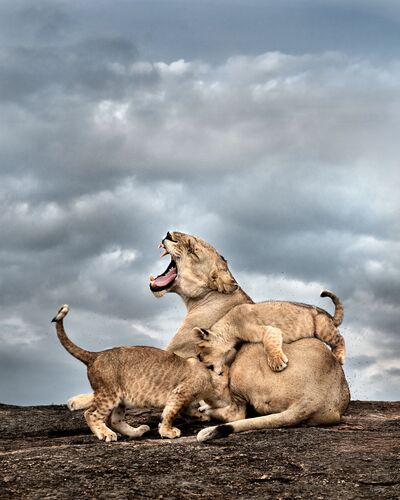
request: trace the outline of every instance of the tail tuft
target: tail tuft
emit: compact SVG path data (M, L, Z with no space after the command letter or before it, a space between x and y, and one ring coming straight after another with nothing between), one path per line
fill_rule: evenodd
M58 322L64 319L64 317L68 314L69 310L69 305L67 304L63 304L59 309L57 313L51 321L52 322Z
M209 440L223 438L228 436L234 432L233 426L229 424L220 425L203 429L197 434L197 440L200 442L204 442Z

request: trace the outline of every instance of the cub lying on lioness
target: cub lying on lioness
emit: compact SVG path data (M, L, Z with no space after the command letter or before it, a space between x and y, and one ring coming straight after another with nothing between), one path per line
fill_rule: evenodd
M338 297L330 291L324 290L320 297L330 297L335 305L335 313L333 317L324 310L317 307L305 304L282 301L267 301L262 303L238 305L213 325L211 329L194 328L193 333L198 340L197 345L200 360L208 366L212 366L217 373L221 372L226 359L229 357L231 362L234 348L242 342L262 343L267 357L267 363L273 371L281 371L287 367L288 359L281 348L283 343L290 343L303 338L315 337L327 343L332 349L334 355L341 365L345 361L345 343L344 339L336 327L342 322L343 314L343 307Z
M214 407L225 406L231 402L228 384L228 368L219 376L195 358L184 359L171 352L152 347L120 347L98 352L89 352L75 345L66 335L63 324L63 318L68 314L69 306L63 305L52 321L56 323L56 329L59 340L68 352L87 365L89 381L94 391L94 398L90 408L85 411L85 418L91 430L99 439L107 441L117 441L117 434L105 424L108 419L113 429L129 437L139 437L151 429L145 425L134 428L124 421L125 409L131 407L164 407L159 430L161 437L175 438L180 436L180 430L172 426L173 420L181 410L187 409L194 400L202 400Z

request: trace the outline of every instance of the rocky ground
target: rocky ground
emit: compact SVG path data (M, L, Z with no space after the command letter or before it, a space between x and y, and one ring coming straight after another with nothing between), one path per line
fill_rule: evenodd
M182 431L182 437L173 441L159 439L156 430L160 414L152 411L133 411L128 419L137 424L148 423L154 429L143 439L135 441L122 438L117 442L108 444L98 441L87 429L82 413L70 413L65 406L24 407L0 405L0 499L138 498L181 499L202 498L208 499L233 498L252 499L305 498L309 499L400 498L400 402L352 402L343 423L339 426L320 428L295 428L252 432L233 435L221 440L203 444L196 442L195 433L205 425L181 418L176 422Z

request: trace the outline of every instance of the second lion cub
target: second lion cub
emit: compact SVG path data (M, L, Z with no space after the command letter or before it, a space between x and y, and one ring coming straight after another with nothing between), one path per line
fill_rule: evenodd
M92 432L100 439L108 442L117 440L117 435L114 430L131 437L139 437L151 429L145 425L135 428L125 422L125 409L132 407L163 407L162 420L158 428L161 437L175 438L180 436L180 430L171 424L180 411L188 408L193 401L203 400L213 407L225 406L231 402L228 381L228 368L219 376L195 358L184 359L171 352L152 347L119 347L97 352L89 352L75 345L66 335L63 324L63 318L68 314L69 306L63 305L52 320L56 325L56 329L59 340L68 352L87 365L88 377L94 392L93 405L85 411L85 418ZM108 428L107 422L113 429Z
M341 324L343 317L343 306L338 297L330 291L324 290L320 297L330 297L335 305L335 312L333 317L324 310L315 306L293 302L277 301L270 301L254 304L245 304L236 306L208 330L197 328L193 330L200 359L208 366L212 366L217 373L221 372L224 363L231 362L236 352L234 347L243 342L259 342L263 343L269 366L274 371L280 371L286 368L288 360L282 349L282 343L290 343L301 338L316 337L329 345L338 361L343 365L345 357L345 344L344 339L336 327Z

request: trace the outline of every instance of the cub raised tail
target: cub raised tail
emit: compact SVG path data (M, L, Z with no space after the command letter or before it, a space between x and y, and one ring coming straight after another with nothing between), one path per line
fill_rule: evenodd
M81 348L71 341L66 334L63 324L63 320L68 313L69 312L69 308L68 304L63 304L60 308L57 313L54 317L51 322L55 322L57 335L61 343L68 352L77 359L87 365L95 360L97 356L97 353L88 351Z
M328 290L323 290L320 295L320 297L329 297L333 302L335 306L335 310L334 314L332 318L332 321L335 326L339 326L342 323L344 315L344 309L343 305L338 296L337 296L332 292Z

